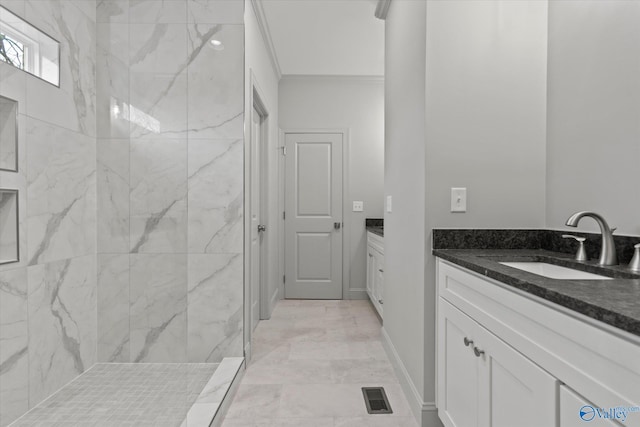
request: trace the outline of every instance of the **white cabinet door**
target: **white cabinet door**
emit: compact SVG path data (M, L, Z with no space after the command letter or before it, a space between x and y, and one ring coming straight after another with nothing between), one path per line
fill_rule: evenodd
M529 427L554 426L556 422L556 394L557 380L552 376L484 328L479 325L479 334L474 345L474 354L478 359L481 365L480 373L479 406L479 425L483 427Z
M473 346L479 327L477 323L441 298L439 303L438 342L438 415L446 427L472 427L478 425L478 381L480 376L478 370L479 366L478 359L473 352Z
M382 309L383 299L384 277L384 257L379 251L374 251L375 265L375 279L373 285L373 294L376 302L380 305L379 310L381 313Z
M375 271L375 259L373 255L373 249L368 245L367 256L367 262L366 283L366 287L369 297L373 300L374 296L373 295L373 284L375 276L374 272Z
M596 406L566 386L560 386L560 427L585 427L586 424L592 427L620 427L620 424L608 419L600 418ZM635 417L635 422L640 418L640 414L628 414L628 418ZM625 425L638 425L629 422L631 419L625 419Z

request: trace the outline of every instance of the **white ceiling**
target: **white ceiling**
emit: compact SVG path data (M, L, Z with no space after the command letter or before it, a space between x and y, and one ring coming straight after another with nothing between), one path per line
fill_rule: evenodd
M384 72L384 22L374 17L377 0L261 0L266 21L280 69L283 75L337 75L382 76Z

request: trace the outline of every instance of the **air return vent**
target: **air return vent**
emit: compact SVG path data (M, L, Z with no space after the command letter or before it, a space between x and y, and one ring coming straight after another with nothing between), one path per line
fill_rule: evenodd
M393 413L383 387L363 387L362 390L364 397L365 403L369 414L388 414Z

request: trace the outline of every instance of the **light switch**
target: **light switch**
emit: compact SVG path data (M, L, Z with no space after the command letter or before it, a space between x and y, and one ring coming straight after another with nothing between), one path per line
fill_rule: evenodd
M392 195L391 197L390 195L386 197L386 212L391 213L392 211Z
M363 210L363 201L353 201L353 212L362 212Z
M451 212L466 212L467 198L467 188L451 188Z

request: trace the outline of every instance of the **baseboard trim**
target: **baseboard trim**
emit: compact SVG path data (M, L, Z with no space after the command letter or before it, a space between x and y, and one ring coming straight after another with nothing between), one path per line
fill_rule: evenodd
M276 305L280 298L280 289L278 286L273 293L270 298L269 317L270 318L273 311Z
M381 330L383 346L399 379L401 387L406 397L415 419L421 427L430 427L441 426L437 414L437 410L435 402L424 402L410 376L391 340L384 327Z
M353 300L365 300L369 298L367 292L366 288L353 288L348 290L348 299Z

